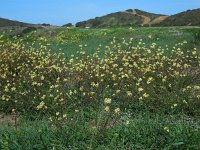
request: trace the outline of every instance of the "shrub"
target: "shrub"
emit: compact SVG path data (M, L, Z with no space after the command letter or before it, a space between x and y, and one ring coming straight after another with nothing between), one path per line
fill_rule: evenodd
M60 55L54 55L48 50L44 47L39 50L39 51L33 48L30 48L22 44L13 42L5 44L0 47L0 57L2 58L0 61L0 90L1 104L0 109L5 112L18 111L18 112L42 110L44 112L48 110L51 112L53 110L59 105L64 105L64 102L62 100L63 94L64 94L67 71L64 60L60 59ZM59 90L59 92L56 91Z
M195 67L199 68L199 57L196 49L182 51L181 47L188 42L177 43L171 51L166 54L166 50L154 43L150 47L146 47L142 40L134 47L131 40L122 42L124 44L116 43L115 38L109 47L108 45L103 57L99 49L92 55L86 53L81 45L81 50L77 52L77 56L73 56L68 61L63 58L61 53L55 54L42 45L39 50L14 42L5 44L0 47L0 68L0 98L1 110L5 112L18 111L16 112L36 111L36 112L53 114L56 117L51 119L61 120L66 117L66 112L82 109L86 109L90 112L98 112L104 108L104 98L112 99L112 103L107 106L105 110L109 110L111 116L117 108L123 110L138 110L147 109L154 112L177 112L182 111L189 114L198 114L199 101L200 97L198 93L200 88L198 84L193 82L194 77L190 70Z

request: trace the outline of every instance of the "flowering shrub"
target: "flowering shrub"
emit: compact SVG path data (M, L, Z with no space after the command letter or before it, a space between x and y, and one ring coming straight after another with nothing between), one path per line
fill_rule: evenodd
M172 48L167 47L163 48L153 42L148 48L142 40L134 47L132 43L132 39L121 43L117 43L114 38L110 46L106 46L106 50L97 49L94 54L87 54L83 46L80 46L81 50L77 52L77 56L71 56L70 60L64 59L63 53L53 53L44 45L40 45L39 50L23 44L19 42L6 42L0 46L0 109L5 112L13 112L36 111L36 112L53 114L55 118L49 120L61 120L67 118L66 112L82 109L88 107L98 111L104 107L105 112L111 112L117 114L122 110L129 109L148 109L152 111L158 111L162 110L167 111L184 111L188 113L198 113L199 101L199 84L194 82L195 77L191 71L195 68L199 68L200 61L197 49L183 50L182 48L187 42L178 43Z
M102 103L104 98L109 97L111 98L113 107L121 107L122 110L129 108L133 109L147 108L153 111L165 110L168 111L172 108L174 104L177 104L176 110L187 110L192 111L199 104L195 94L185 90L186 87L192 84L199 84L193 82L196 78L192 73L191 68L199 68L199 58L197 49L187 50L181 50L187 42L177 43L171 50L168 48L163 48L154 43L150 47L146 47L142 40L135 46L130 47L132 44L132 40L121 43L116 43L115 38L109 47L108 45L104 57L101 56L102 51L98 50L92 55L87 54L82 49L79 53L79 57L75 57L70 60L70 71L73 75L74 79L71 80L76 82L78 92L82 103L87 103L87 104L96 102L97 104Z
M67 81L67 75L68 75L64 60L62 59L60 55L54 55L48 50L43 46L39 51L33 48L28 47L22 44L12 42L14 43L6 43L0 47L0 58L1 56L0 65L0 88L1 110L6 112L15 111L21 112L25 111L36 110L40 111L45 112L49 110L53 110L60 106L65 105L64 97L66 81Z

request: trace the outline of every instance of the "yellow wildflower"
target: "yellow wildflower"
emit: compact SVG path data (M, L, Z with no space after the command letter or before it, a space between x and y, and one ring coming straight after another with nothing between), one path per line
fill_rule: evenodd
M110 109L107 105L105 108L105 112L106 110L108 112Z
M110 104L112 100L109 98L105 98L104 101L104 103L109 104Z
M116 108L114 111L116 112L114 113L119 113L120 112L120 108Z

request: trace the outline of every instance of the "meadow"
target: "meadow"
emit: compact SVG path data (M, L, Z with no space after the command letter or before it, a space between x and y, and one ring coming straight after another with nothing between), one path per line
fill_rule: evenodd
M93 149L200 149L200 54L200 27L134 27L93 29L63 28L55 28L49 27L44 29L16 30L10 30L0 31L0 150L38 150Z

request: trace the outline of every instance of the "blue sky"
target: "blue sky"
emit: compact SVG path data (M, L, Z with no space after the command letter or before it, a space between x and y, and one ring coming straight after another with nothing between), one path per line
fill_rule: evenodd
M164 14L168 14L168 15L177 13L185 10L190 9L200 8L200 0L1 0L0 11L0 17L32 23L48 23L54 25L61 25L65 24L69 22L75 23L81 21L110 13L124 10L129 9L135 9L135 8L143 10L150 12Z

